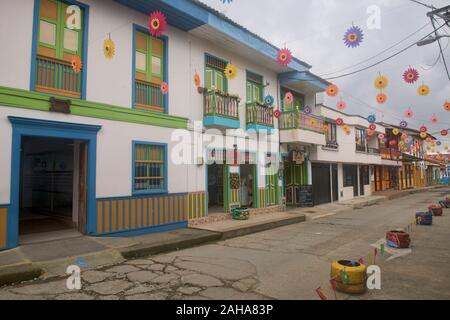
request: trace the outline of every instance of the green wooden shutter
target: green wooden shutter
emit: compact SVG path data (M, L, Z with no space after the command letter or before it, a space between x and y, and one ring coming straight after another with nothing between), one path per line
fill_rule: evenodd
M207 67L206 72L205 87L210 90L211 90L213 86L212 82L213 76L213 71Z
M215 70L216 78L216 89L220 91L225 92L224 83L224 76L223 74L216 71Z
M252 89L251 83L247 82L247 84L246 99L247 103L249 103L253 102Z

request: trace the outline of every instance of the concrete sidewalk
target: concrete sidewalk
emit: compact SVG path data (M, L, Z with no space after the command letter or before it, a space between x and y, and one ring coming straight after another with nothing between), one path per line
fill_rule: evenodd
M253 216L247 221L240 221L230 220L198 226L194 228L184 229L135 237L119 238L75 236L64 239L55 239L32 244L26 244L11 250L0 252L0 286L7 284L39 278L46 279L63 275L68 265L77 264L82 265L84 269L92 269L100 266L117 264L129 259L144 257L187 248L275 228L292 224L300 223L306 220L316 220L343 212L375 205L388 200L388 196L369 196L336 203L323 205L312 208L297 208L283 212L274 212ZM437 188L435 187L398 193L402 196L413 193L429 191Z

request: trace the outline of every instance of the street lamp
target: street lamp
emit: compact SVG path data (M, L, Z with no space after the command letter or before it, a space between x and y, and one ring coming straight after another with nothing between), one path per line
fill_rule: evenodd
M428 45L437 41L442 38L450 38L450 36L448 35L440 35L433 37L434 36L430 36L424 39L417 42L417 46L423 46Z

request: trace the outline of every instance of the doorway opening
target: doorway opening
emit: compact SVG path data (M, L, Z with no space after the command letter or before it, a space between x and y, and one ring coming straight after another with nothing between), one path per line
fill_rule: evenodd
M19 205L19 234L21 243L27 243L41 241L62 237L67 237L86 232L86 195L87 173L87 143L70 139L23 136L21 142L21 155Z
M208 213L211 214L224 213L224 174L225 166L222 164L213 164L208 166Z
M245 164L240 166L241 185L240 195L241 193L241 206L248 208L254 208L255 204L256 186L255 173L256 165Z

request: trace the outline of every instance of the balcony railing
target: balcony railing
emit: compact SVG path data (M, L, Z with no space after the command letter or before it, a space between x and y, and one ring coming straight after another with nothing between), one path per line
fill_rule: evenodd
M36 59L36 77L35 81L36 85L36 90L42 92L67 96L75 98L81 98L82 76L82 70L80 73L76 73L73 69L71 63L56 59L38 55Z
M369 151L368 150L366 147L367 146L361 145L356 144L356 150L357 152L361 152L365 153Z
M216 117L220 117L229 118L235 120L239 120L239 107L240 97L224 93L214 90L210 90L204 89L204 116L207 117L211 116Z
M252 103L247 103L246 108L246 120L247 124L261 125L264 126L274 128L274 121L273 108L269 108L257 102Z
M384 160L391 160L396 161L401 160L401 152L398 150L390 148L380 148L380 150L381 158Z
M164 112L164 97L162 93L159 85L139 80L135 80L135 107L141 109L159 112Z
M313 131L319 133L324 133L324 121L322 118L306 114L300 111L296 110L292 111L283 112L280 118L280 130L303 129Z
M327 141L326 145L324 146L322 146L322 150L331 150L335 151L339 150L339 144L335 141Z
M378 155L380 154L380 150L377 148L368 148L368 153L371 154Z

